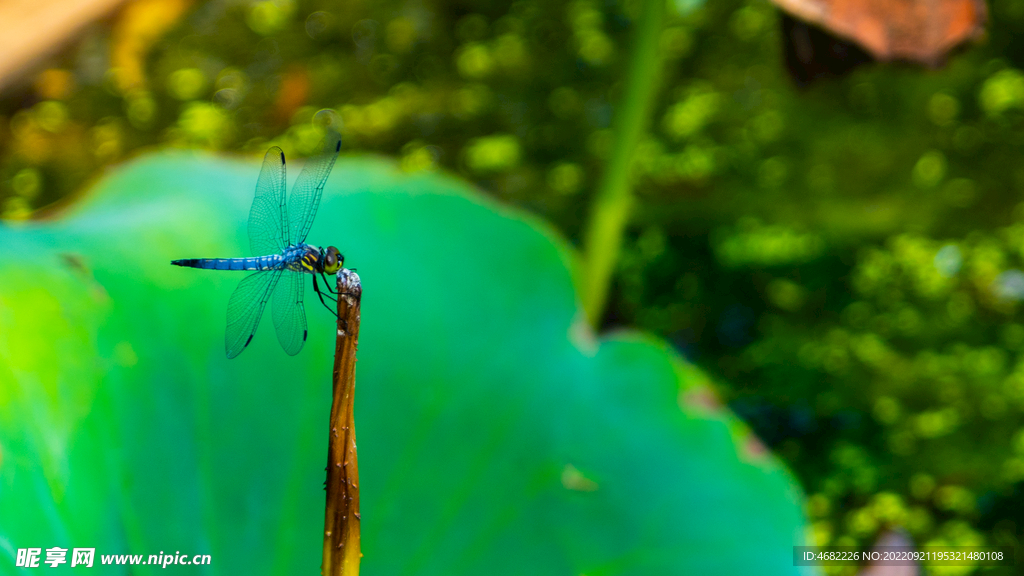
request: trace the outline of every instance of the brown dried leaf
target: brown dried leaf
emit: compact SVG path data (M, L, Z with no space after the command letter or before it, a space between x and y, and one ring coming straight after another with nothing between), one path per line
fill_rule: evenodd
M778 7L797 18L823 27L838 36L851 40L861 46L877 60L910 60L933 66L942 62L948 52L957 46L980 35L987 20L987 10L984 0L772 0Z

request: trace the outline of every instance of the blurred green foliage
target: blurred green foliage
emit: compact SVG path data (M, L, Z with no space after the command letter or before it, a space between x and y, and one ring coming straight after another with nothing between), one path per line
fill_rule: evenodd
M941 71L898 65L873 66L798 91L782 68L777 16L767 2L728 0L699 7L680 0L662 35L666 72L653 128L636 153L638 205L605 324L643 327L669 339L695 362L724 378L722 393L798 474L811 497L815 537L822 543L868 542L884 527L905 526L917 540L1016 542L1024 535L1022 377L1024 322L1018 310L1024 291L1021 191L1024 187L1024 55L1015 39L1024 34L1024 8L1014 0L992 0L990 32L981 44L951 58ZM118 48L139 45L126 18L94 30L73 52L22 91L8 93L0 106L0 193L4 214L14 219L67 195L106 165L157 144L260 151L272 140L311 152L318 123L340 119L348 148L392 154L409 171L447 169L472 180L496 197L534 211L576 239L609 148L612 107L619 97L636 1L510 2L464 1L427 6L394 2L207 2L196 5L145 51ZM136 53L135 69L113 56Z
M803 495L785 467L713 396L707 377L660 342L632 332L598 339L583 323L568 247L540 222L491 203L452 178L400 172L392 163L362 158L337 163L309 239L345 242L347 258L364 276L355 413L359 444L363 570L369 574L797 574L790 547L804 535ZM179 269L167 263L176 256L242 254L248 243L230 215L245 214L259 162L237 163L180 153L142 159L106 178L66 216L44 223L0 227L0 307L0 543L0 572L11 575L16 547L93 547L100 554L211 554L210 574L316 574L322 542L324 460L330 404L334 318L306 296L311 332L301 356L288 357L279 347L267 318L244 354L229 362L223 352L225 305L241 274ZM93 568L103 574L163 574L163 567Z

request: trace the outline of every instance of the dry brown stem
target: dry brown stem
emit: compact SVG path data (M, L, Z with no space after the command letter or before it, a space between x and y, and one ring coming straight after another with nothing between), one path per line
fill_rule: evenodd
M358 576L361 555L360 548L359 482L353 410L355 385L355 367L360 319L361 286L359 275L344 268L338 275L338 325L333 380L333 397L331 410L326 490L326 506L322 564L322 576Z

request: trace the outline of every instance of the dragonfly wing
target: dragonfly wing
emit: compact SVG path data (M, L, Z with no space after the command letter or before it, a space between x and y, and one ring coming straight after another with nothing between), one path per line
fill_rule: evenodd
M291 216L290 224L292 236L292 244L297 244L304 241L310 229L318 207L324 186L334 164L341 145L341 139L338 133L332 131L327 134L322 143L322 151L317 155L308 159L293 188L289 201L288 212Z
M230 297L227 310L227 325L225 341L227 357L233 358L239 355L250 342L257 328L264 309L272 291L282 274L283 270L270 270L257 272L248 276L241 281Z
M289 243L289 227L288 208L286 202L286 169L283 151L279 147L273 146L266 153L257 184L255 197L251 208L248 223L248 232L252 254L256 256L280 253Z
M295 355L303 348L307 335L307 326L303 300L303 274L293 271L289 271L284 274L274 291L272 305L272 313L278 339L283 349L290 355Z

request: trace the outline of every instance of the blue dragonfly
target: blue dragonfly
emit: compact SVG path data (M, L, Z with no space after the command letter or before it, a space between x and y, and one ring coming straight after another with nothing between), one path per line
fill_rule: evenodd
M326 302L317 281L318 273L326 286L328 300L337 301L325 274L335 274L343 267L344 257L334 245L325 249L304 243L320 203L323 189L340 149L340 135L332 132L327 135L322 144L322 152L308 160L292 189L291 195L286 203L286 169L284 153L278 146L271 147L265 155L248 221L248 235L253 258L210 258L173 260L172 265L204 269L257 271L242 280L232 294L228 302L225 347L228 359L238 356L251 341L267 304L272 298L272 315L279 343L288 355L296 355L302 348L307 337L307 326L303 300L303 272L312 275L314 289L324 306L336 314Z

